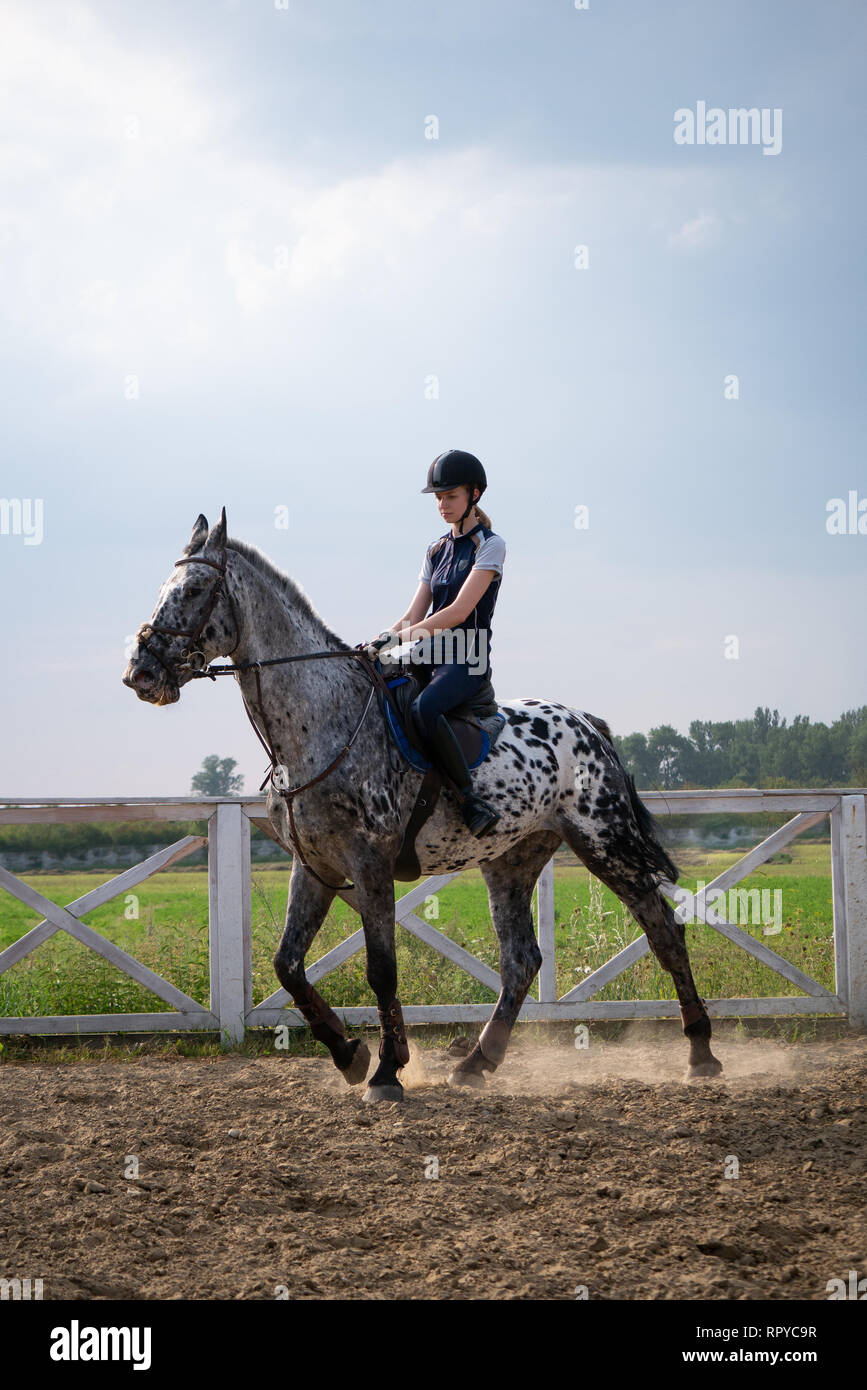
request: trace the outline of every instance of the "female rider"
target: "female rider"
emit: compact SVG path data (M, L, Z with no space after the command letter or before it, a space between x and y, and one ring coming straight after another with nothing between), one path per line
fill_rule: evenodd
M406 613L366 648L373 657L387 645L427 638L432 658L419 670L423 678L429 668L430 678L410 707L416 728L427 746L431 759L451 777L461 791L464 822L475 836L481 836L497 822L499 814L472 790L471 776L459 743L444 713L474 696L478 691L473 678L490 674L491 621L502 577L506 542L492 531L489 517L475 505L487 486L484 468L476 456L461 450L449 450L434 458L423 493L436 493L439 512L452 529L428 547L417 591ZM445 639L432 636L447 629L454 635L449 651ZM476 521L465 530L464 524L473 512Z

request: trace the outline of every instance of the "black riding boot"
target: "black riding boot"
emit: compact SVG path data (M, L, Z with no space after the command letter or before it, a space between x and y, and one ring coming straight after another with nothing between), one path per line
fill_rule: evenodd
M456 784L462 793L462 810L465 823L475 836L480 837L500 819L499 814L485 801L473 792L470 773L460 743L444 714L439 714L436 721L436 731L432 747L433 755L441 767Z

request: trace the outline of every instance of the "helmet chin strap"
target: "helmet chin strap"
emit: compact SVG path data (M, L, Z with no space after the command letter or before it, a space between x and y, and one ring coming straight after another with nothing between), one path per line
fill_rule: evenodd
M463 535L463 522L467 517L475 505L475 501L472 498L472 494L475 489L471 486L470 491L470 499L466 508L459 522L459 534Z

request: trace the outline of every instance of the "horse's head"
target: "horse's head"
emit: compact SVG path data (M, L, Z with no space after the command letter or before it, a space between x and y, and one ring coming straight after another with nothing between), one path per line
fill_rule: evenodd
M161 587L152 618L139 629L132 654L122 682L135 691L140 699L160 706L178 701L181 687L216 656L232 654L240 638L237 616L227 586L227 551L225 507L218 522L210 530L205 516L199 515L183 555Z

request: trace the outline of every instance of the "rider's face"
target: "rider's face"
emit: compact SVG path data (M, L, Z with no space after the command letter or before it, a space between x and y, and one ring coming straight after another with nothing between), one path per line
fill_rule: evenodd
M448 491L437 492L436 494L438 508L444 520L450 522L457 522L466 508L470 493L470 489L464 485ZM472 492L478 491L474 487Z

